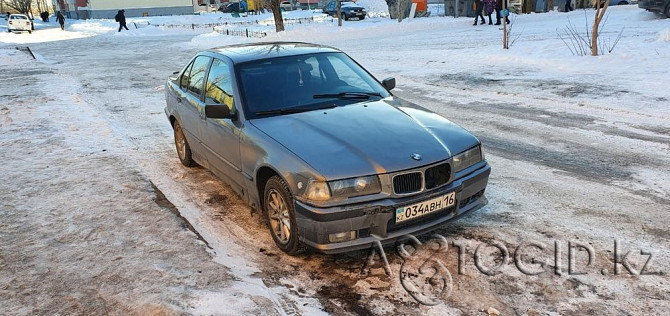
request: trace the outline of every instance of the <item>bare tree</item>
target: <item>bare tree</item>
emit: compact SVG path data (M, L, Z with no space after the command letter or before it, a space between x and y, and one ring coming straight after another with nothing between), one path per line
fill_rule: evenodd
M565 34L563 34L557 29L558 36L569 49L573 55L583 56L588 55L593 55L593 51L595 50L597 54L611 53L621 39L624 29L623 27L612 43L611 38L605 38L599 37L594 41L593 35L589 30L589 22L585 12L585 33L580 32L576 26L568 18L568 24L563 30ZM606 16L599 24L597 31L597 35L601 33L607 22L608 18ZM594 45L596 46L594 50Z
M272 11L275 23L276 31L276 32L280 32L285 30L283 22L283 18L282 13L280 7L280 0L266 0L265 2L270 5L269 6L271 11Z
M341 1L339 0L337 0L337 12L338 22L338 26L342 26L341 8Z
M595 13L595 17L594 22L592 27L591 48L591 56L598 56L598 37L599 25L604 16L609 4L610 0L604 0L604 6L603 4L603 0L597 0L596 3Z
M31 9L32 3L33 0L8 0L6 4L8 7L14 10L24 14L28 15Z

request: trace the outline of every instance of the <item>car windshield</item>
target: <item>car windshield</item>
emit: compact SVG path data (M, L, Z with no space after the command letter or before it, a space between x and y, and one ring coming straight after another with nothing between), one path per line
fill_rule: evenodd
M391 95L375 79L343 53L317 53L260 60L244 63L237 66L238 77L241 83L241 92L244 100L246 116L250 118L294 113L345 105L372 99L378 99Z

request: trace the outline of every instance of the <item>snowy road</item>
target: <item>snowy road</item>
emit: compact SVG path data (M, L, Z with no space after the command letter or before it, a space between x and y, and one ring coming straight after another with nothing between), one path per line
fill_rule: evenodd
M346 314L476 314L493 306L504 315L601 314L667 314L670 310L670 247L668 234L670 202L670 92L667 88L669 44L657 39L667 28L667 20L656 20L624 6L613 13L633 17L632 28L612 56L573 57L556 37L556 28L564 25L564 14L518 16L514 26L524 29L520 40L507 53L498 49L496 27L472 27L469 19L428 19L401 25L370 21L336 32L328 28L296 30L271 36L269 40L300 40L330 44L346 51L379 78L395 76L399 82L396 94L452 119L480 137L493 170L487 193L489 206L436 232L466 249L460 275L456 247L437 255L453 275L454 291L438 306L421 306L406 293L398 278L404 258L387 248L392 275L387 275L380 260L366 266L368 251L332 256L313 254L290 258L277 250L261 220L224 184L202 168L184 169L176 159L170 127L164 115L163 80L200 49L241 40L177 30L159 34L123 32L89 36L67 31L67 40L29 44L41 63L15 53L0 55L7 64L0 73L0 136L2 167L0 241L0 310L10 314L47 313L157 313L163 311L227 314L237 309L256 314L329 313ZM502 242L513 257L516 246L533 241L547 247L527 251L523 258L533 270L546 270L536 276L523 275L510 259L494 277L483 274L476 269L472 254L480 243ZM627 261L639 273L647 258L640 250L654 254L645 271L665 273L653 275L631 275L627 270L614 274L614 241L619 241L619 256L630 250ZM578 252L577 267L586 275L568 274L568 245L570 241L592 245L595 261L587 266L584 252ZM554 273L556 243L562 246L561 275ZM497 260L489 246L484 264L495 267ZM42 30L42 38L58 38L60 30ZM609 21L614 30L628 20L617 16ZM643 56L635 47L656 50L656 55ZM531 264L531 255L546 265Z

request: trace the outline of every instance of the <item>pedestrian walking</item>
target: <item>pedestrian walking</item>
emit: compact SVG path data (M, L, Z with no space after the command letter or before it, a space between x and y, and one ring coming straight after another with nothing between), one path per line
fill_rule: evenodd
M569 12L572 11L571 2L571 0L566 0L565 5L565 12Z
M496 21L495 25L501 25L501 15L504 14L505 14L506 23L509 24L510 22L509 17L508 19L508 14L505 13L507 12L502 12L503 8L502 7L502 0L496 0L496 8L495 6L496 12L496 17L497 23ZM506 8L509 8L509 4L508 2Z
M126 25L126 19L124 14L125 10L119 10L116 16L115 17L116 22L120 23L119 24L119 28L118 32L121 32L122 28L124 28L127 30L129 30Z
M65 19L61 11L58 11L57 14L56 19L59 24L60 24L61 30L64 30L65 20Z
M483 16L484 2L483 0L474 0L473 4L473 8L475 11L475 17L474 24L472 25L476 26L477 24L478 18L481 18L481 24L485 24L485 20Z
M496 0L484 0L485 5L485 9L486 9L489 22L489 26L493 24L492 19L492 15L495 10L496 2Z

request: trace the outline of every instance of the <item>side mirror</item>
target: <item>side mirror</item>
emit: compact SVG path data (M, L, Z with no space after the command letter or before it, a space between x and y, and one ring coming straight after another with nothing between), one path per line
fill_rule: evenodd
M396 84L395 78L391 77L389 78L387 78L382 81L382 85L389 91L395 88Z
M223 104L207 104L205 107L205 115L207 118L220 119L237 119L237 113L233 110L232 112L227 105Z

